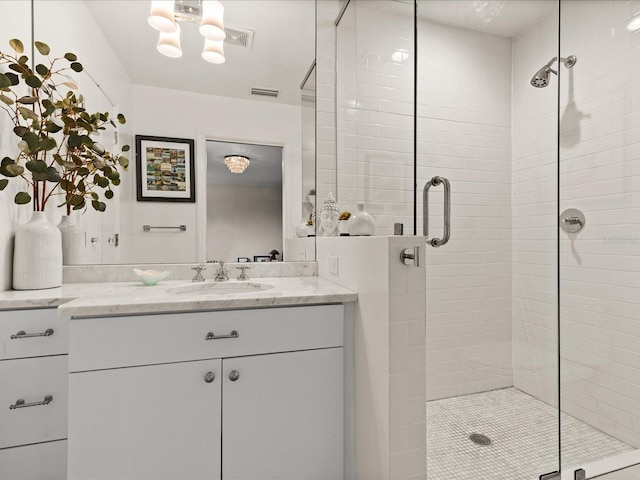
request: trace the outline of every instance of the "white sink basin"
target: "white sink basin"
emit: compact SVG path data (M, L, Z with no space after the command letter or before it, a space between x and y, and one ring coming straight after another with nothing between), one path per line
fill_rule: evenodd
M167 292L178 295L184 294L197 295L214 295L237 294L249 294L259 292L266 290L272 289L273 285L251 282L222 282L218 283L207 282L203 283L194 283L167 288Z

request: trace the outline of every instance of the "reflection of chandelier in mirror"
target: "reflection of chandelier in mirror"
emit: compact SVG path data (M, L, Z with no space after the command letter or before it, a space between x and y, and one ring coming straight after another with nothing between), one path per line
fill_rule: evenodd
M243 173L245 169L249 166L250 162L248 157L240 155L229 155L225 157L224 161L230 172L235 173Z
M166 56L174 58L181 57L182 53L180 42L180 28L177 22L181 21L200 22L199 31L204 38L204 47L201 55L206 61L217 64L225 63L223 44L226 35L223 24L223 18L224 8L221 2L216 0L167 0L153 0L151 4L151 8L148 21L151 26L160 32L157 48L159 52Z

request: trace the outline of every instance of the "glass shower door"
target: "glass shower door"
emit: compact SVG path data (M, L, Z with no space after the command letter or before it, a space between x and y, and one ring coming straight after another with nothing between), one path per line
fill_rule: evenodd
M559 68L560 92L560 154L559 158L560 214L560 298L562 441L562 472L584 468L587 479L640 461L640 285L640 32L640 3L619 0L577 1L560 2L561 51L563 56L576 55L577 61L572 69Z
M446 238L444 220L446 198L437 176L449 179L451 191L450 240L440 247L426 246L427 296L426 344L427 436L427 476L428 480L476 479L531 479L559 470L556 210L557 188L557 89L536 89L530 84L533 75L558 51L557 2L489 1L443 1L417 0L417 158L418 212L423 211L422 188L429 183L429 238ZM418 215L418 233L422 233L422 217Z

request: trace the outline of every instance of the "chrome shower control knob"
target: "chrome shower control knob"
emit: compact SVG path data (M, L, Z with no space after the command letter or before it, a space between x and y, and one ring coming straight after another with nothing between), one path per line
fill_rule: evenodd
M229 379L234 382L238 380L240 376L239 372L235 370L232 370L229 375Z
M207 372L204 377L204 381L207 383L212 383L215 379L215 374L212 372Z

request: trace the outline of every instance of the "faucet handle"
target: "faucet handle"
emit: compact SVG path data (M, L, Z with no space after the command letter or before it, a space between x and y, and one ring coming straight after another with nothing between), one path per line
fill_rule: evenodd
M221 269L224 269L225 261L219 260L221 261L218 261L219 264Z
M246 273L246 270L251 269L251 267L242 265L243 266L238 266L235 268L241 270L241 272L238 278L238 280L248 280L249 278Z
M208 269L204 266L202 265L198 265L190 269L197 271L198 273L202 271Z

